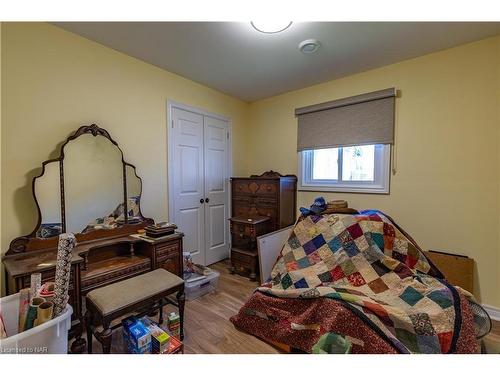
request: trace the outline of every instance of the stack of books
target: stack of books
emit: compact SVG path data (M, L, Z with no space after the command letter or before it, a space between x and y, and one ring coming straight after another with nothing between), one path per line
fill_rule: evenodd
M147 226L144 228L148 237L156 238L165 236L173 234L177 228L175 224L164 222L160 223L159 223L152 225Z

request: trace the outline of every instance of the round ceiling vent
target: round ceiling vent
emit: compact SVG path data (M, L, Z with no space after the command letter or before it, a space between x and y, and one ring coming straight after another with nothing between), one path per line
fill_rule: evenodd
M321 45L319 41L315 39L308 39L303 41L299 44L299 48L302 53L307 54L312 54L316 52L317 52Z

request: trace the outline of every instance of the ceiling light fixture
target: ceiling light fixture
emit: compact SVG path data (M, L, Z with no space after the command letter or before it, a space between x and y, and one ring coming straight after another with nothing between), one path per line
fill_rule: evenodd
M316 52L317 52L321 45L321 44L318 40L314 39L309 39L302 41L299 45L299 49L302 53L307 54L312 54Z
M252 21L251 24L257 31L268 34L273 34L281 32L285 30L291 26L292 22L288 21L267 20L265 21Z

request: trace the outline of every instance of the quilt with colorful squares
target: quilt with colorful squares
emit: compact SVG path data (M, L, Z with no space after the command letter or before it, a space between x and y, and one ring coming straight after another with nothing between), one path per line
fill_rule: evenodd
M446 353L454 351L461 324L460 299L456 289L439 278L432 276L440 273L427 259L416 243L388 217L379 211L365 211L358 215L331 214L305 217L296 224L273 269L270 281L262 285L258 290L278 297L293 298L307 298L326 297L342 301L378 333L391 341L401 353Z

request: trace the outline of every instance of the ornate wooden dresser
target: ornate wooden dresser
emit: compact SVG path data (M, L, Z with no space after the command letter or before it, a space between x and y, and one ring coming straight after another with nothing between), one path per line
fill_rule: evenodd
M297 177L293 175L288 175L284 176L279 173L272 171L268 171L259 176L255 175L248 177L231 177L232 206L232 217L241 216L245 217L260 216L268 216L271 220L269 231L277 230L294 224L296 217L296 205Z
M293 175L284 176L274 171L269 171L259 175L253 175L249 177L231 178L232 204L231 232L232 236L231 265L231 273L242 270L250 270L249 279L254 281L258 272L258 256L255 244L256 237L294 224L296 217L296 191L297 177Z

